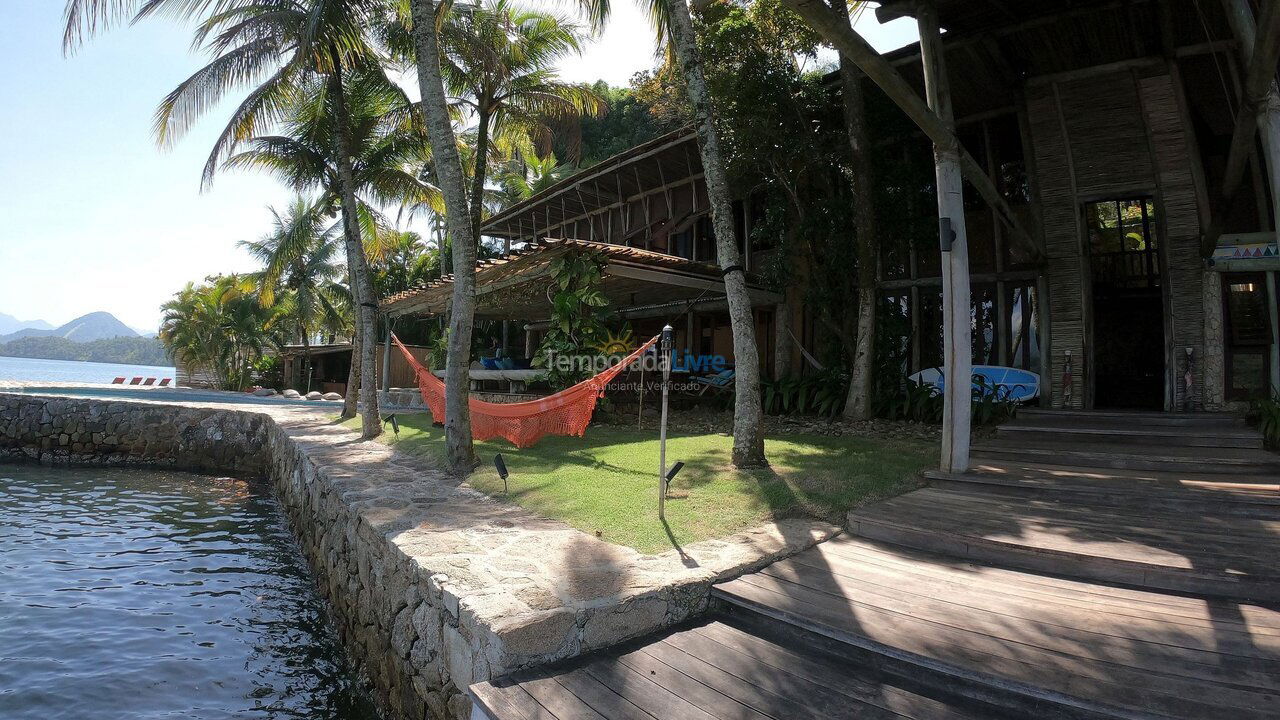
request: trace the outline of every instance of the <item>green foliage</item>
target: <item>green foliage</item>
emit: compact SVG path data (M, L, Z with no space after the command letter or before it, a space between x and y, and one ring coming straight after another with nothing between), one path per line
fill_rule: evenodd
M162 343L155 338L133 337L119 337L102 339L86 342L76 342L60 337L27 337L0 344L0 356L157 366L171 365L172 360Z
M930 385L906 381L898 388L881 388L873 402L873 411L876 416L892 420L904 420L929 424L941 424L943 417L944 397ZM1010 390L989 383L985 378L975 375L972 381L974 385L972 396L972 425L977 426L1000 424L1014 418L1019 404L1011 398Z
M565 369L550 360L557 356L585 356L598 354L597 345L608 337L608 299L599 289L605 262L599 253L592 251L572 250L554 259L551 264L552 288L550 325L537 351L534 361L535 366L548 368L551 386L561 388L570 386L592 375L589 371L581 369Z
M583 116L578 124L578 142L576 167L586 169L604 160L680 127L688 119L675 116L663 117L651 103L642 98L643 92L634 88L652 78L648 73L640 73L632 80L633 88L615 88L600 80L591 89L607 103L609 109L600 116ZM573 160L575 156L572 137L558 136L555 145L557 156Z
M828 369L805 375L790 375L780 379L767 379L762 382L762 400L765 414L809 414L827 417L833 417L839 414L847 398L848 376L840 370Z
M1276 390L1270 397L1265 397L1254 400L1250 404L1247 417L1253 424L1257 425L1263 436L1267 448L1274 450L1280 450L1280 390Z
M253 378L256 365L270 348L283 344L275 322L281 317L276 307L263 307L253 281L240 275L212 276L202 285L189 284L161 307L164 313L159 336L166 348L188 368L213 373L224 390L241 390L248 386Z
M270 388L280 388L284 386L283 363L278 355L264 355L251 362L253 383L260 386Z

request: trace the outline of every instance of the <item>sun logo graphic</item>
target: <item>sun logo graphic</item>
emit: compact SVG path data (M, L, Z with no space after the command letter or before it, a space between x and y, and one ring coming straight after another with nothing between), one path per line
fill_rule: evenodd
M607 356L620 355L624 356L629 354L634 348L634 340L630 329L626 329L615 336L612 331L609 331L604 339L593 346L603 355Z

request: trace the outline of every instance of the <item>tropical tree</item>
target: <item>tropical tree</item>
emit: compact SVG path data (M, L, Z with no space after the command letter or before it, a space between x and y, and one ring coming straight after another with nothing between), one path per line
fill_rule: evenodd
M430 0L401 0L400 12L412 33L423 116L428 130L435 181L442 193L449 235L456 240L474 238L465 179L442 77L439 26L449 6ZM453 287L451 311L447 335L445 433L447 458L450 469L457 473L470 472L476 464L470 421L468 368L470 361L475 304L476 242L452 242Z
M189 284L162 306L163 317L158 337L172 355L188 367L213 373L224 390L241 390L251 382L254 363L271 347L279 344L280 338L275 326L279 317L274 309L263 305L257 295L255 282L243 275L212 276L202 285Z
M298 196L283 213L272 207L273 231L257 241L242 241L238 244L264 265L263 270L248 276L257 283L259 301L265 307L275 306L284 323L292 326L304 349L305 392L310 391L312 361L311 339L323 329L343 325L341 297L348 291L338 283L346 269L336 260L343 249L339 231L315 203Z
M449 15L442 29L446 52L442 60L443 79L456 107L475 122L475 159L470 198L471 223L478 242L489 164L532 140L545 154L550 152L554 128L570 128L584 115L600 115L606 107L603 99L587 86L560 81L554 65L565 56L580 53L583 33L578 25L552 14L521 9L504 0L492 0L488 5L469 12Z
M376 242L371 248L371 265L375 287L382 298L406 290L439 274L440 264L440 253L438 249L429 247L418 233L389 228L380 228Z
M378 67L380 60L369 34L381 9L381 0L67 0L64 47L75 48L85 34L122 20L135 21L161 12L196 21L194 45L203 46L213 59L164 98L155 116L155 134L162 147L177 141L193 123L239 87L248 91L218 137L204 167L203 184L207 187L224 159L234 153L240 144L278 122L301 86L312 78L323 78L328 87L327 106L334 119L334 153L350 284L358 316L359 362L364 379L375 378L375 298L362 248L348 128L344 119L348 117L344 77L348 72ZM367 440L381 433L375 384L362 382L363 435Z
M737 468L767 465L764 450L759 358L755 337L754 318L736 240L728 173L713 102L703 70L703 64L689 7L686 0L653 0L650 6L650 16L658 33L659 41L668 44L678 64L691 105L711 211L718 261L722 270L732 332L735 361L734 435L732 461Z

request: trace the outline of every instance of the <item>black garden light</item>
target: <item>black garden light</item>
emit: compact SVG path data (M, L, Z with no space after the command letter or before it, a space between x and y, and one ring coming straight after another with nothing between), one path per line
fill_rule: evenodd
M395 413L386 416L383 421L385 426L386 423L390 423L393 429L394 434L398 435L400 431L399 430L398 421Z
M494 455L494 465L499 475L504 483L504 494L507 494L508 490L508 485L507 481L509 476L509 472L501 453Z

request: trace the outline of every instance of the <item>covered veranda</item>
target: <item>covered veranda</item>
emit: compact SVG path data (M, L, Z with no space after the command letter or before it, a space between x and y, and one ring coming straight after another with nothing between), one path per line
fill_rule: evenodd
M680 356L721 355L730 367L734 361L723 281L717 265L640 248L576 239L541 239L497 258L479 261L476 276L476 321L503 321L511 324L506 355L517 359L517 366L533 360L550 318L554 261L572 252L594 252L604 265L598 290L609 300L609 307L631 332L635 344L658 333L669 322L675 330L675 346ZM380 307L393 325L448 316L453 289L452 275L385 298ZM748 286L756 316L762 364L770 360L774 341L773 313L783 296L768 289L758 277L748 276ZM491 380L519 382L535 380L535 376L517 378L511 370L487 370L473 362L472 380Z

